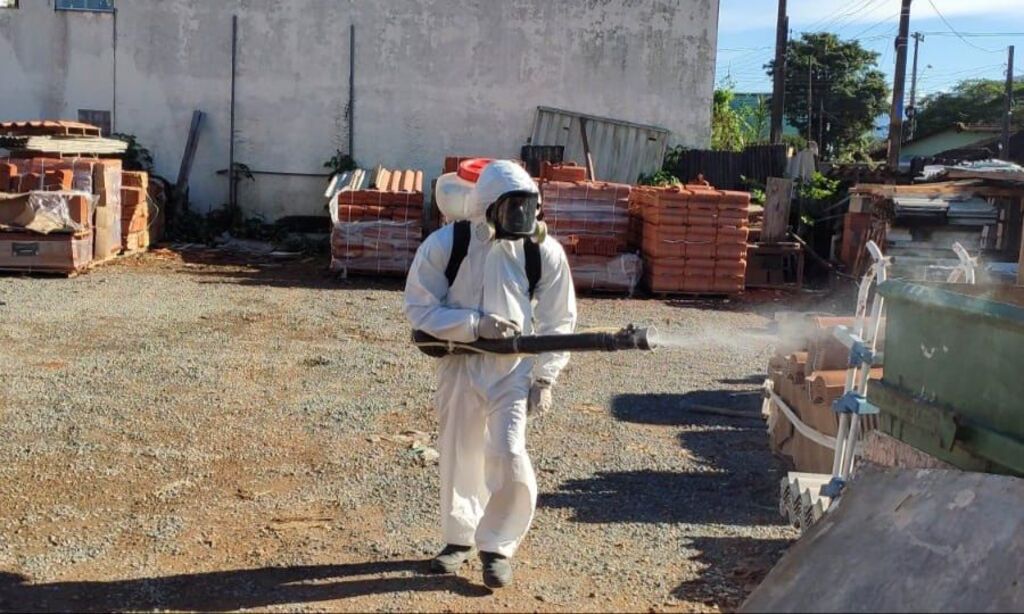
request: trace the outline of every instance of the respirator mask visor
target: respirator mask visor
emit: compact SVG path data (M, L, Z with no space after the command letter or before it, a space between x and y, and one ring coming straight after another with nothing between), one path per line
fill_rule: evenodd
M527 191L515 191L504 194L487 208L487 221L495 228L495 237L499 239L512 239L531 238L537 231L538 224L537 220L539 209L539 194Z

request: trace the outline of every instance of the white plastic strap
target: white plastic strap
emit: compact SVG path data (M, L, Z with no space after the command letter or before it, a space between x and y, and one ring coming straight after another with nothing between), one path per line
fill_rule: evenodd
M779 395L774 392L771 380L766 380L764 387L774 405L779 408L798 432L808 439L824 447L834 450L836 447L836 439L832 437L819 432L811 427L802 422L799 418Z

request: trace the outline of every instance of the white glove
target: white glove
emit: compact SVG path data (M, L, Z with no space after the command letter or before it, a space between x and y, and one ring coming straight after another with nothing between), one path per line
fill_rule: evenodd
M552 382L542 379L536 381L531 387L528 399L527 415L533 417L538 417L544 415L551 409L553 404L552 391Z
M512 337L521 332L520 326L514 322L493 314L488 314L481 317L478 325L477 334L478 338L494 340L499 339L503 339Z

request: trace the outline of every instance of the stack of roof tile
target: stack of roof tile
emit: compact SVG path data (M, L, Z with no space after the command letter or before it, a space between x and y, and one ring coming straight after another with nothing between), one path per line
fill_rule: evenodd
M346 273L396 275L404 275L408 270L422 237L423 195L423 172L414 170L396 171L378 168L371 182L372 188L362 189L367 173L359 170L346 174L343 186L331 202L332 229L331 240L332 270Z
M826 436L835 437L838 430L838 415L832 410L832 403L843 395L849 351L832 335L836 326L851 326L854 318L822 316L807 314L788 314L780 319L780 341L773 356L769 359L768 374L774 391L803 424ZM776 454L788 458L797 471L816 473L831 473L834 451L804 436L781 410L773 404L768 422L771 448ZM861 421L862 431L872 430L878 425L875 419L867 418ZM872 369L871 379L882 378L882 368Z
M631 189L630 185L600 182L542 181L541 186L543 216L550 234L560 242L566 250L576 288L582 290L632 291L640 280L641 260L635 253L630 253L630 218L629 205Z
M741 293L744 288L750 195L744 192L720 191L701 184L663 188L644 187L634 190L633 206L642 216L642 252L644 256L644 279L651 291L660 293L725 294Z
M553 163L549 161L542 161L540 168L540 180L545 181L572 182L584 182L587 178L587 171L586 167L580 166L573 162L559 162Z
M45 156L50 157L76 157L82 155L121 155L127 150L127 143L117 139L101 138L99 127L79 122L60 120L39 120L37 121L22 121L0 122L0 146L17 153L19 157Z

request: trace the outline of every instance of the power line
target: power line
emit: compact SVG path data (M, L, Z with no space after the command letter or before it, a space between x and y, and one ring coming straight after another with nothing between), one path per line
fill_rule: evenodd
M990 50L970 42L966 37L956 30L939 10L936 6L933 0L928 0L929 3L933 10L952 33L956 35L962 42L978 50L990 53L1002 53L1002 50Z
M870 5L878 2L880 0L863 0L860 5L856 5L851 9L837 15L833 15L831 19L827 18L822 23L809 26L804 30L805 32L813 30L826 31L835 26L843 19L857 15L867 9Z
M932 36L945 36L974 37L1024 37L1024 32L986 32L982 33L970 32L958 32L942 31L928 32L922 31L920 34Z
M893 19L897 19L900 17L900 13L898 11L895 15L891 15L861 31L851 37L852 39L859 40L862 35L867 33L886 23L891 23Z
M882 6L877 3L883 0L872 0L869 4L864 6L860 10L841 16L834 22L828 25L838 34L843 29L860 22L855 18L860 14L869 11L873 13Z

